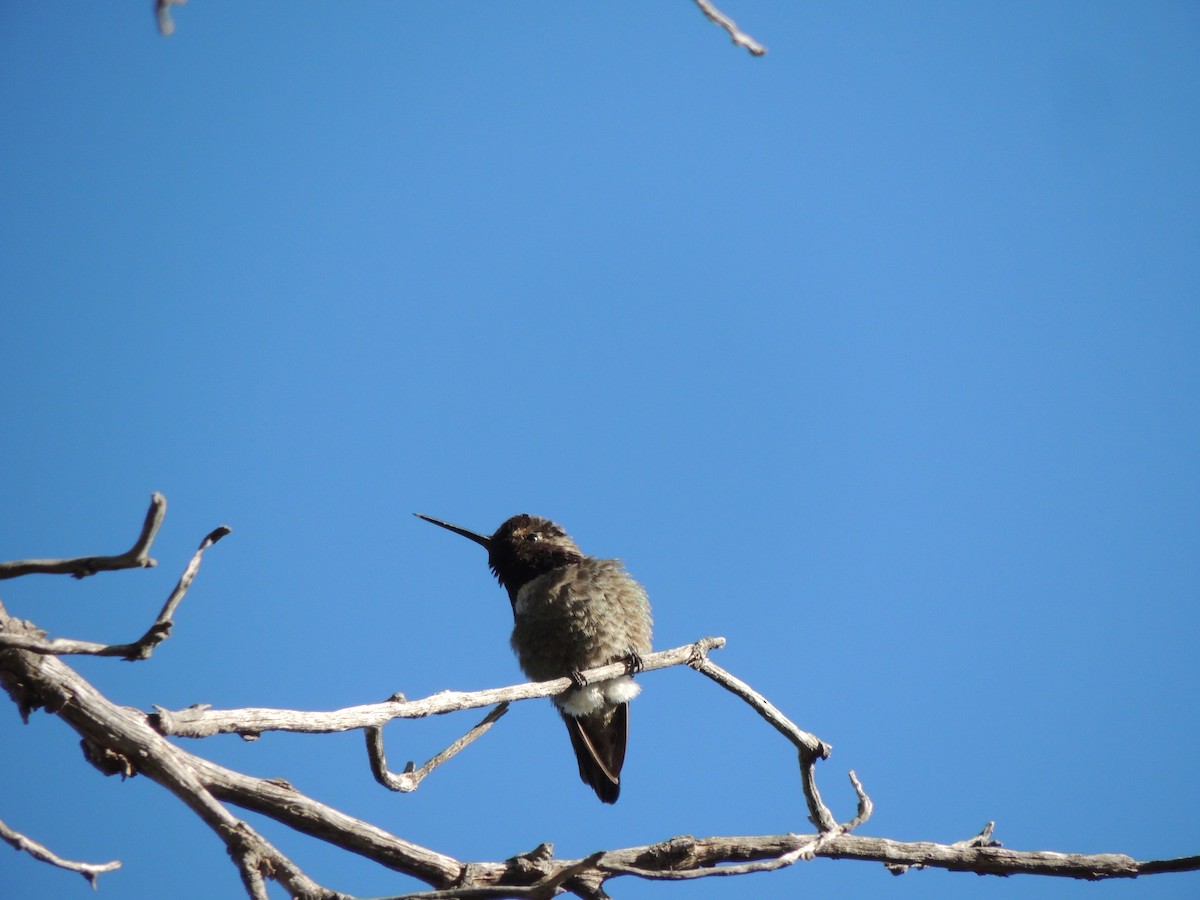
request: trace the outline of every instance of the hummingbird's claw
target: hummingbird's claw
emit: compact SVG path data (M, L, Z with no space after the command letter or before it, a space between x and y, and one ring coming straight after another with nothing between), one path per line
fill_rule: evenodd
M645 666L641 655L636 650L630 650L626 659L627 666L630 674L636 674L644 670Z
M588 681L579 670L573 669L569 674L569 676L576 688L582 688L588 685Z

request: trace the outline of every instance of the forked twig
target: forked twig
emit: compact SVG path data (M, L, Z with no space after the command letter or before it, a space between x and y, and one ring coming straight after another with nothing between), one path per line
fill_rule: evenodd
M798 727L773 704L747 684L704 656L692 662L692 667L745 701L781 734L797 747L804 795L809 809L810 820L823 833L832 833L838 829L836 819L822 800L815 780L815 765L818 759L828 758L831 752L830 745Z
M364 729L371 772L378 782L391 790L406 793L416 790L419 785L432 771L455 755L482 735L507 712L509 704L506 700L496 706L473 728L418 769L413 762L409 762L402 773L398 774L388 771L381 727L372 726Z
M19 851L23 851L39 860L63 869L76 872L84 876L95 890L97 884L98 875L121 868L121 861L115 860L98 864L65 860L41 844L16 831L0 820L0 839L6 842Z
M131 661L148 659L158 645L167 639L173 625L173 616L197 573L205 550L232 531L226 526L220 526L205 537L189 562L159 615L142 637L132 643L107 645L101 643L64 638L46 639L43 632L35 634L0 633L0 648L7 647L49 655L90 655L106 657L119 657ZM165 499L161 505L165 511Z
M80 579L102 571L113 571L134 568L149 568L158 563L147 555L165 516L167 504L166 499L161 493L156 492L151 495L151 502L139 536L129 551L113 556L93 556L64 559L40 559L0 562L0 580L18 577L30 574L68 574L75 578Z

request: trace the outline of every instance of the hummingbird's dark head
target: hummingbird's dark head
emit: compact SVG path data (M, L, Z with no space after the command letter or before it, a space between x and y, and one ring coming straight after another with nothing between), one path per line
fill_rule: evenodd
M519 514L505 521L492 536L489 549L489 565L500 583L514 596L521 586L542 574L565 565L581 561L584 557L579 548L561 526L547 519L527 514Z
M516 594L522 586L540 575L565 565L584 560L584 555L562 527L547 519L527 514L519 514L508 519L489 537L421 514L415 514L420 518L459 534L485 547L489 554L489 566L500 584L508 591L511 601L515 603Z

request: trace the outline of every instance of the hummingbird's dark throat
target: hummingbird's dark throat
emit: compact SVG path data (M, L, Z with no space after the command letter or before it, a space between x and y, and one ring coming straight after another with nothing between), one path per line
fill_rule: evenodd
M489 551L489 566L500 584L507 590L513 603L520 588L542 575L568 565L581 562L585 557L578 551L546 544L534 545L517 545L495 542Z

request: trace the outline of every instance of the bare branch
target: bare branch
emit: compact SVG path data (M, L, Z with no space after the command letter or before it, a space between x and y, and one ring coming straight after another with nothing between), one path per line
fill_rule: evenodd
M810 821L822 832L831 833L838 829L836 819L822 800L815 780L815 764L818 759L828 758L832 747L815 736L799 728L768 700L748 685L705 657L693 660L692 667L739 697L747 703L798 749L803 790L809 810Z
M728 861L759 859L781 860L813 843L824 842L815 855L823 858L872 860L887 863L903 863L993 875L1036 874L1085 879L1130 878L1153 871L1200 871L1200 857L1139 862L1120 854L1068 854L1039 851L1017 851L988 847L968 847L917 842L907 842L845 834L837 834L734 837L677 838L663 844L609 851L601 862L604 868L615 869L628 859L623 871L643 877L659 878L664 870L708 872L716 876L724 873ZM663 858L675 861L674 865L663 866ZM652 873L643 876L638 867Z
M534 698L554 696L572 687L574 683L568 676L551 681L534 682L472 692L443 691L422 699L409 701L400 693L381 703L360 705L327 712L315 712L270 708L251 708L216 710L204 706L172 711L156 707L152 722L162 735L198 738L229 732L253 738L266 731L327 733L382 726L397 718L418 718ZM643 672L684 664L694 665L707 651L725 646L725 639L717 637L646 655L643 659ZM584 671L582 676L592 682L616 677L628 673L628 663L620 662Z
M83 875L94 889L97 885L97 879L100 874L120 868L122 863L118 860L97 864L65 860L41 844L12 829L0 819L0 838L19 851L24 851L39 860L66 870L77 872Z
M822 798L816 782L815 767L818 756L803 747L799 752L799 761L803 791L809 811L809 820L823 833L833 833L838 827L835 817Z
M1139 874L1147 875L1174 872L1172 873L1195 871L1200 871L1200 855L1147 861L1138 863Z
M100 571L113 571L134 568L146 568L156 566L156 561L147 555L165 516L167 504L166 499L160 492L151 495L151 502L139 536L128 552L114 556L94 556L66 559L40 559L6 562L0 562L0 580L18 577L30 574L68 574L78 579L92 575Z
M141 638L132 643L110 645L64 638L45 640L45 633L38 630L25 633L0 633L0 648L9 647L47 655L91 655L109 657L115 656L131 661L148 659L157 645L167 639L173 625L173 616L198 571L204 551L232 531L226 526L220 526L204 538L156 620Z
M248 854L231 854L238 869L248 896L253 900L270 900L265 881L261 872L252 857Z
M811 859L813 850L823 836L817 835L774 857L742 863L716 866L709 864L703 866L681 869L653 869L607 862L607 857L617 854L606 854L606 859L600 860L600 866L604 871L616 875L631 875L648 880L689 880L707 877L722 877L770 871L789 866L803 858ZM799 839L798 835L788 835L786 837Z
M229 526L221 525L208 534L202 541L187 566L179 581L169 597L156 620L140 639L127 647L116 648L124 651L121 655L128 660L140 660L149 658L156 646L167 638L173 625L173 615L186 594L199 569L203 555L206 550L231 532Z
M607 854L599 863L599 868L613 874L626 874L653 880L682 880L716 876L729 876L771 871L789 866L801 860L812 860L839 837L864 823L870 817L873 806L853 770L849 777L859 799L857 815L845 824L822 830L817 836L786 835L797 844L772 856L757 856L747 862L715 866L712 861L695 861L695 847L688 847L686 854L680 854L680 841L690 841L695 839L684 838L669 842L672 855L690 858L696 863L689 868L652 869L609 862Z
M284 782L245 775L194 755L186 754L190 764L214 796L244 809L260 813L300 832L326 841L395 871L410 875L436 887L460 882L467 867L458 860L408 841L360 819L355 818L305 795Z
M761 56L766 53L766 48L739 29L734 21L723 13L709 0L695 0L696 4L709 20L726 30L735 45L745 47L752 55Z
M1072 854L1043 851L1016 851L993 847L971 847L919 842L903 842L886 839L848 835L833 840L823 855L837 859L875 860L890 867L929 867L994 875L1031 874L1091 880L1115 878L1131 878L1143 873L1143 867L1165 861L1140 862L1121 854ZM1196 863L1185 870L1200 870L1200 858L1196 858Z
M799 728L768 700L745 683L707 658L699 658L692 663L692 667L742 699L758 712L769 723L800 750L806 751L821 758L828 758L832 750L831 746L813 735Z
M992 840L995 825L995 821L988 821L979 833L969 838L951 843L947 846L956 849L965 849L979 847L1001 847L1001 842ZM925 864L917 863L915 864L884 864L892 875L901 875L912 869L926 868Z
M463 868L458 862L404 841L315 802L278 783L232 773L174 746L150 727L146 713L113 704L83 678L57 658L14 651L0 652L0 682L24 713L39 707L51 710L75 730L92 749L88 759L105 761L101 768L106 774L143 775L168 789L203 820L226 845L244 872L248 865L281 884L294 896L332 898L339 896L315 883L282 853L246 823L235 818L218 800L225 799L284 821L301 831L338 843L338 837L358 842L363 833L375 832L390 854L387 865L441 886L454 881ZM0 603L0 632L30 629L30 624L8 616Z
M171 13L172 6L181 6L186 4L187 0L155 0L155 13L159 31L162 36L170 36L174 33L175 25Z
M418 896L448 898L493 897L545 897L562 888L585 897L603 897L600 885L608 878L626 875L649 878L695 878L774 869L810 857L871 860L894 866L926 866L999 875L1023 873L1095 879L1200 869L1200 857L1142 862L1117 854L1088 855L1011 851L992 846L989 832L959 844L908 843L843 833L843 827L812 835L763 835L747 837L676 838L657 844L608 851L581 859L557 860L548 846L508 861L465 863L407 841L314 800L279 781L254 778L224 768L172 745L150 728L147 715L111 703L57 658L8 651L0 653L0 681L23 709L45 706L53 711L90 742L127 766L109 766L108 771L146 775L175 793L219 834L244 873L258 872L265 879L277 880L294 895L332 898L338 896L316 884L267 841L225 810L219 801L235 804L428 883L435 891ZM860 812L844 829L863 822L871 804L854 778ZM0 632L33 627L5 615L0 606ZM247 874L253 890L256 876Z
M694 0L698 8L709 20L725 30L734 44L746 48L753 56L763 56L766 52L766 48L751 37L740 30L734 21L715 6L711 0ZM157 25L160 34L165 37L171 36L176 30L172 15L172 7L185 5L188 0L155 0L154 6Z
M224 804L249 810L424 882L433 889L409 895L412 900L464 900L506 897L546 900L565 890L587 900L602 900L606 880L624 875L656 880L683 880L770 871L816 858L875 860L897 873L922 866L997 875L1021 873L1092 880L1200 870L1200 856L1138 862L1125 855L1014 851L1000 847L990 821L977 836L950 844L898 841L850 834L869 819L873 805L853 770L849 778L859 800L856 816L839 825L817 791L815 763L831 754L829 744L800 729L758 692L705 657L709 650L725 645L722 638L709 638L643 658L645 671L687 663L748 703L798 749L805 799L818 833L697 838L686 835L651 845L599 851L581 859L557 859L549 843L502 862L463 862L384 831L304 795L283 780L249 777L191 754L166 740L164 734L199 736L232 731L250 738L266 730L321 731L366 730L372 771L392 789L412 790L424 776L484 733L503 714L509 701L552 696L573 686L572 678L469 693L447 691L412 703L399 694L382 703L323 713L262 709L215 711L205 708L148 714L112 703L53 654L72 642L50 641L34 625L8 616L0 603L0 681L24 716L41 707L60 717L81 736L86 756L101 772L128 777L143 775L171 791L219 836L237 866L249 897L267 898L267 881L275 881L292 895L319 900L349 900L317 883ZM412 718L497 704L477 726L417 771L411 762L400 776L388 772L380 728L394 718ZM169 633L173 615L196 574L204 550L229 531L222 526L204 539L146 637L120 648L125 655L143 659ZM67 863L0 823L0 836L15 846L93 880L120 864ZM587 680L598 681L626 674L629 664L624 661L585 672ZM148 516L143 556L156 527Z
M40 630L26 634L0 633L0 649L6 648L19 649L46 655L116 655L108 652L112 646L100 643L62 638L48 640L44 638L45 632Z
M1139 862L1120 854L1067 854L1047 852L1025 852L988 848L899 841L837 833L809 835L716 836L704 838L682 836L656 844L613 850L582 860L560 860L550 857L535 863L542 871L550 872L569 866L578 878L588 873L578 866L596 858L595 866L606 877L629 875L651 880L686 880L775 870L809 858L852 859L998 875L1032 874L1093 880L1135 877L1157 871L1200 871L1200 857ZM470 888L506 883L494 864L474 864L478 880ZM442 898L486 896L483 892L444 890L436 895ZM530 896L526 891L490 895L495 896ZM434 896L430 894L413 894L412 899Z
M368 756L372 773L378 782L391 790L408 793L416 790L420 783L436 768L451 758L483 734L508 711L508 701L495 706L481 721L462 737L428 761L419 769L415 769L413 761L408 763L403 773L396 775L388 770L383 744L382 729L377 727L367 727L365 731Z
M858 798L857 814L854 818L840 826L840 830L844 833L852 831L868 821L873 812L873 804L853 770L849 771L849 778Z

